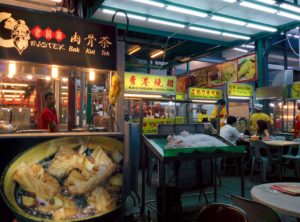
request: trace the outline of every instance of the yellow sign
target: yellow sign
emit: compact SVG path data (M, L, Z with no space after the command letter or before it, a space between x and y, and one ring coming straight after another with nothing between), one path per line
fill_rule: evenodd
M185 95L187 94L178 92L176 94L176 100L185 100Z
M247 97L252 97L253 93L253 86L249 84L228 84L228 96L232 96Z
M291 91L291 98L300 98L300 82L295 82L292 84Z
M183 124L184 122L184 117L180 116L179 116L174 119L175 118L144 118L143 121L143 133L146 134L156 134L158 133L157 129L159 124Z
M189 88L189 96L188 94L189 99L202 99L217 100L222 98L222 94L221 90L216 89L198 88Z
M136 92L155 93L173 95L177 94L176 93L176 77L170 76L162 76L147 74L125 73L125 81L124 86L125 84L124 90L127 92Z

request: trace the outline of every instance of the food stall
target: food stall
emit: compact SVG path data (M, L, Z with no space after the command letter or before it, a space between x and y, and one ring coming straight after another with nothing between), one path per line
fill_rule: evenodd
M0 38L0 106L12 109L13 116L11 121L16 130L26 130L39 129L41 112L44 107L44 92L52 91L55 95L57 112L61 130L69 131L76 127L83 127L89 122L93 109L101 104L104 108L108 108L108 95L111 77L115 74L117 49L116 27L112 25L105 25L70 16L59 15L51 13L32 11L17 7L0 5L0 23L1 27Z
M249 123L248 121L253 110L254 98L253 90L253 86L252 84L230 83L229 84L225 84L226 89L227 87L226 94L226 99L228 107L228 115L235 116L239 119L243 119L243 121L238 121L237 127L239 131L244 133L246 131L245 130L249 129Z
M256 93L256 99L266 101L266 105L269 106L270 112L273 116L273 128L277 135L283 135L291 139L293 138L294 121L297 113L298 88L299 86L298 82L299 80L299 72L295 70L286 70L277 72L271 86L257 88Z
M160 124L178 124L186 122L186 106L182 106L175 101L176 93L176 78L172 76L162 76L145 74L129 73L125 73L124 83L125 111L127 114L127 119L131 122L140 122L142 117L143 133L157 133L157 126Z

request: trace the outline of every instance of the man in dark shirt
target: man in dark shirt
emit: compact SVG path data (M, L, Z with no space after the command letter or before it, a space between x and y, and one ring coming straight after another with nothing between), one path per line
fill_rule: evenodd
M57 132L59 131L59 127L56 109L55 108L55 97L53 93L51 92L47 92L45 95L45 100L46 106L41 115L41 128L44 129L48 129L50 133L51 132Z

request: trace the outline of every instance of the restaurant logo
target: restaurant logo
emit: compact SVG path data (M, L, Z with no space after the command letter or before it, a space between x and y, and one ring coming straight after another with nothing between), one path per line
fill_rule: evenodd
M15 20L11 15L11 13L1 12L0 15L0 23L7 32L11 32L8 38L6 38L0 35L0 46L6 48L10 48L15 47L19 53L21 55L24 50L28 48L30 37L30 30L26 24L27 23L23 20L19 19L20 20Z

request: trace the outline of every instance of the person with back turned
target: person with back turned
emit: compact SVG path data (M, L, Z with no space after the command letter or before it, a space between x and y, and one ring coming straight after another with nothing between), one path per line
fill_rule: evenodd
M41 128L44 129L48 129L50 133L51 132L57 132L59 131L59 127L56 109L55 106L55 97L53 93L51 92L47 92L45 95L45 100L46 106L43 111L41 115Z
M216 105L212 112L211 117L211 118L213 122L214 127L217 128L217 123L216 123L218 116L218 112L219 106L220 104L220 127L224 126L226 123L227 116L226 103L224 99L219 99L217 103L219 105Z

